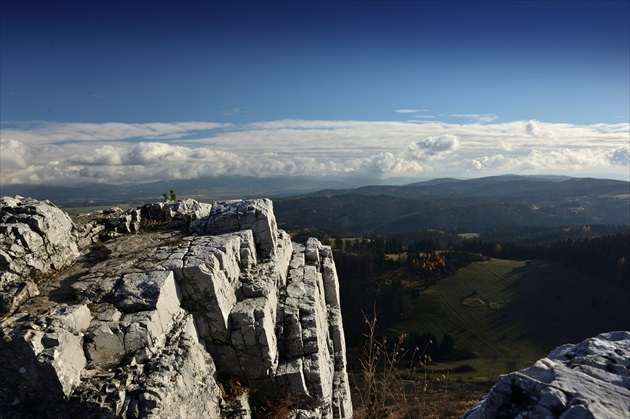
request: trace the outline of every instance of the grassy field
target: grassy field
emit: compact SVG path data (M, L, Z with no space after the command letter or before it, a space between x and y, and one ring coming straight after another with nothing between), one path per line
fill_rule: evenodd
M451 369L466 364L475 370L459 376L476 381L493 381L501 374L528 366L557 346L566 343L574 343L602 332L630 329L630 316L628 309L630 293L563 267L558 263L542 261L527 262L493 259L487 262L474 263L424 291L413 301L414 315L390 328L391 333L430 331L440 340L445 332L454 337L456 348L465 348L477 353L479 357L434 367Z

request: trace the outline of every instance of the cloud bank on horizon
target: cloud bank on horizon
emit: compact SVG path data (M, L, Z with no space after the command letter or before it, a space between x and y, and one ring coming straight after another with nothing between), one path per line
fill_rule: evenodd
M1 131L0 154L0 175L3 185L23 183L65 185L96 182L111 183L149 182L161 179L189 179L205 176L241 175L261 177L284 176L324 176L330 178L361 178L367 180L395 178L475 177L508 173L610 177L629 180L630 154L630 123L584 125L549 123L531 120L500 123L476 123L460 124L437 122L276 120L241 124L206 122L147 123L139 124L117 123L5 123Z
M372 180L405 178L417 180L438 177L472 177L509 173L610 177L628 180L630 132L630 2L617 0L535 1L306 1L78 1L40 2L1 0L0 9L0 185L17 184L127 183L226 175L271 176L318 176Z

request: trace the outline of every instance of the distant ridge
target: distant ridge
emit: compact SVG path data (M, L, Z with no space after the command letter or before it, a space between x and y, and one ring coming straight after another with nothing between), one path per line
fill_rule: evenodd
M418 199L430 197L449 199L465 197L470 203L482 198L501 197L522 198L526 203L551 194L574 194L579 192L583 195L621 195L630 193L630 182L609 179L583 178L549 175L524 176L508 174L504 175L469 179L441 178L401 185L390 185L376 184L361 186L351 183L359 180L340 180L317 177L289 177L259 178L244 176L208 176L196 179L161 181L149 183L116 185L99 183L71 186L41 185L0 185L0 196L11 196L20 195L37 199L48 199L62 206L84 206L161 201L162 193L174 189L178 195L208 201L245 197L252 198L267 196L275 200L298 196L305 198L327 195L337 196L350 194L365 196L387 196L408 199Z
M511 225L524 226L560 226L598 224L630 225L630 182L609 179L505 175L463 180L447 178L398 186L393 185L369 186L352 189L327 189L302 196L298 199L275 200L276 213L279 221L287 226L312 227L328 230L333 234L363 235L376 233L393 234L432 228L456 229L462 232L472 232L491 227Z
M50 185L33 185L21 184L0 186L0 196L12 196L19 195L36 199L48 199L61 206L76 205L103 205L126 202L149 202L162 200L162 193L174 189L178 195L209 201L224 199L269 197L274 198L292 196L314 191L323 188L346 188L353 185L332 179L309 177L280 177L260 178L245 176L220 176L216 177L206 176L195 179L184 179L146 183L138 183L118 185L95 183L65 187Z
M630 182L608 179L586 178L576 178L564 176L536 176L502 175L461 180L452 178L443 178L403 185L373 185L350 189L327 189L311 193L306 196L358 194L363 195L380 195L410 198L417 198L425 196L451 196L455 195L470 196L486 195L501 196L507 196L525 193L538 193L547 189L559 191L571 189L587 189L588 193L600 191L589 191L590 188L624 188L630 189Z
M433 185L446 183L457 182L461 181L461 179L451 178L438 178L427 181L411 183L406 186L424 185Z

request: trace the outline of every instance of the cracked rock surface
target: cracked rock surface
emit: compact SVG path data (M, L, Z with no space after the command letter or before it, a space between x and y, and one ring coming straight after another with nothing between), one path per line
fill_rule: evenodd
M38 294L38 289L34 282L54 270L58 270L72 263L79 254L77 244L74 236L75 232L74 225L70 217L49 201L39 201L18 196L14 198L8 197L0 197L0 315L14 312L21 303Z
M489 418L630 418L630 332L611 332L601 334L577 344L560 346L529 368L502 376L498 382L480 402L461 417L466 419Z
M0 416L23 418L36 416L60 417L126 418L165 417L248 418L255 414L258 404L290 397L298 401L293 416L315 418L352 418L339 299L338 280L330 248L311 238L305 246L292 243L288 235L277 228L271 200L229 201L203 205L192 200L174 201L127 211L114 209L81 217L75 224L67 215L50 203L20 198L2 198L0 256L1 292L14 297L0 314ZM37 282L34 274L50 274ZM15 297L20 283L23 297Z

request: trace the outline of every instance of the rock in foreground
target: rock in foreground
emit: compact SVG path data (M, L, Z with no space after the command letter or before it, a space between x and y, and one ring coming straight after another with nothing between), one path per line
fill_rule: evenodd
M2 200L3 257L10 262L0 266L0 271L12 286L0 289L8 295L16 288L12 285L30 281L35 289L4 309L0 332L0 415L18 418L37 416L110 418L173 417L244 418L271 415L275 404L288 406L296 418L352 418L337 276L330 248L311 238L306 245L293 244L288 235L277 227L270 200L231 201L208 204L173 202L126 212L115 208L76 225L55 207L51 216L35 211L37 200ZM45 251L33 251L13 233L25 230L24 224L36 230ZM50 273L48 278L35 280L32 265L41 271ZM63 259L51 260L58 253L47 248L54 245L64 250ZM13 213L36 215L34 222ZM37 225L56 225L49 233ZM141 226L170 227L143 231ZM32 255L22 261L19 254Z
M79 254L77 244L74 236L75 232L74 225L70 217L48 201L40 201L19 197L1 197L0 202L0 316L15 311L22 302L38 294L38 290L33 281L41 278L53 270L57 270L72 263Z
M464 419L491 418L626 418L630 417L630 332L613 332L601 334L575 345L562 345L529 368L503 376L484 399L463 415Z

